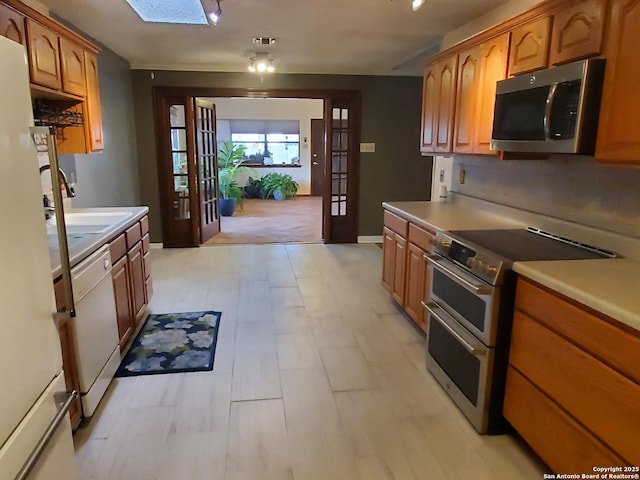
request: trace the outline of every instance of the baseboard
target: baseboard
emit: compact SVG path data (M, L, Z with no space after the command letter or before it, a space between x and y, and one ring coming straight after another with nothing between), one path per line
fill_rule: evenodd
M357 238L358 243L382 243L383 241L383 237L382 235L378 235L376 236L358 236L358 240Z
M163 243L150 243L150 248L153 249L162 249L163 247Z

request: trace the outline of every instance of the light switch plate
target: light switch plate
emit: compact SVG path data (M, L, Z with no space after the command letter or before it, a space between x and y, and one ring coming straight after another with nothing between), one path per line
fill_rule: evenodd
M374 153L375 151L375 144L376 143L373 142L369 143L360 143L360 152L363 153Z

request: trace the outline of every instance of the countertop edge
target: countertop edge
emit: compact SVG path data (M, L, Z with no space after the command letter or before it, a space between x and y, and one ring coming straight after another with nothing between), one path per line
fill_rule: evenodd
M382 202L383 209L384 209L389 211L407 220L415 223L420 226L429 230L433 233L443 231L442 229L422 218L413 215L403 210L402 209L387 202Z
M126 212L132 212L133 215L122 221L114 223L110 228L100 235L91 236L89 241L80 243L77 248L69 247L69 257L70 267L72 268L104 245L111 241L124 230L142 219L149 211L149 206L137 206L135 207L113 207L91 208L84 208L72 209L71 212ZM52 265L52 277L54 281L62 275L62 269L59 261L54 265Z

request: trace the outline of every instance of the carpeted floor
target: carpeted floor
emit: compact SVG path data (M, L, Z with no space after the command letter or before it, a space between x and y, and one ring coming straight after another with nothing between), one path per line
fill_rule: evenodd
M252 199L245 199L242 211L238 207L232 217L221 217L221 232L207 241L204 245L233 244L294 243L322 243L322 197L302 196L283 201Z

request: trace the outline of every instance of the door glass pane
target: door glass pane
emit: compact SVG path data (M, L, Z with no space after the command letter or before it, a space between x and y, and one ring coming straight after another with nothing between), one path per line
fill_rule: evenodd
M185 109L184 105L176 104L178 105L170 105L170 123L171 127L186 127L185 120Z
M178 150L185 151L187 150L186 141L186 129L171 129L171 147L173 151Z
M187 174L187 153L177 153L172 153L173 165L173 174Z
M173 200L174 217L178 219L186 219L190 218L189 194L188 181L188 175L174 175L174 202Z

